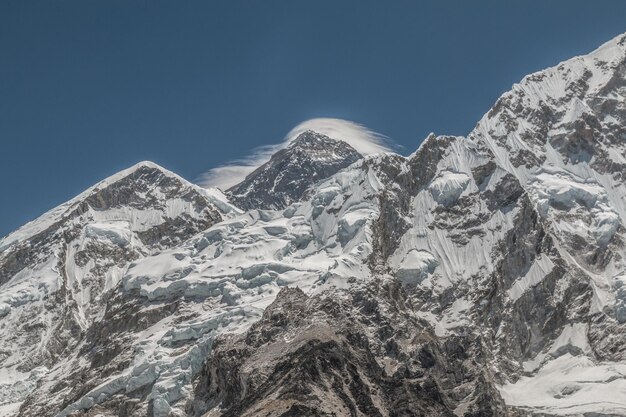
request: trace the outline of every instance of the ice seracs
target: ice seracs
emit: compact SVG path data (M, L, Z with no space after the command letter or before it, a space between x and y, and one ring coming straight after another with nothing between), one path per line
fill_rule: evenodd
M439 177L433 180L429 188L434 199L439 203L445 205L451 204L458 200L470 181L469 176L463 173L457 173L448 171L440 173Z

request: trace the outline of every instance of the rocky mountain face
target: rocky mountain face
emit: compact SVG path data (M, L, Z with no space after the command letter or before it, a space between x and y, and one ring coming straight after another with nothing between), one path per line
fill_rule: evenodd
M225 195L196 187L151 163L141 164L110 178L0 241L0 414L11 416L548 416L626 416L626 38L621 35L590 54L528 76L502 97L467 137L429 136L412 155L381 154L362 157L351 146L308 131Z
M244 180L227 191L230 200L238 206L246 210L257 209L283 209L292 203L301 199L309 187L347 167L362 157L354 148L344 142L334 140L324 135L311 131L306 131L301 134L286 148L279 151L266 163L247 176Z
M482 363L489 355L476 337L470 336L454 336L445 340L437 338L428 325L411 306L397 281L371 281L368 285L350 290L340 290L331 294L326 292L309 297L300 289L283 289L257 322L245 334L220 339L216 342L210 359L199 373L194 399L188 410L193 415L203 415L206 411L219 407L222 416L289 415L333 416L338 415L454 416L457 409L467 416L506 415L505 405L490 382L493 378Z

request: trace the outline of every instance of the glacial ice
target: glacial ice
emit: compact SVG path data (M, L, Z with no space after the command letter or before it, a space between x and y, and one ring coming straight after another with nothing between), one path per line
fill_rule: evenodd
M438 264L438 263L434 256L428 252L423 250L412 250L407 253L405 257L401 262L399 267L396 273L396 277L406 284L419 284L426 276L434 271Z
M445 171L431 183L429 189L435 200L439 203L445 205L450 205L458 199L469 184L470 180L467 174L449 171Z

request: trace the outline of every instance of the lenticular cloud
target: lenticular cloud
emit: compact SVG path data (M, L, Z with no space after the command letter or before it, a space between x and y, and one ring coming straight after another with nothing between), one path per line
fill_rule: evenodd
M329 137L336 140L342 140L350 145L363 155L367 155L371 154L391 151L390 143L386 137L367 128L357 123L345 120L332 118L315 118L301 123L289 132L286 137L286 143L290 142L307 130L311 130Z
M306 131L311 130L337 140L342 140L350 145L363 155L392 151L393 146L386 137L367 128L357 123L345 120L333 118L314 118L301 123L289 132L282 143L260 147L253 150L252 154L246 157L212 169L201 176L198 183L205 187L217 187L225 190L239 183L249 174L261 165L269 160L272 155L279 150L286 147L302 133Z

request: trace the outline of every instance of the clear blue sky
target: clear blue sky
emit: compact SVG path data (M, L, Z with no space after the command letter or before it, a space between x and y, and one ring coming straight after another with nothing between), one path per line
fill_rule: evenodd
M412 152L429 132L466 135L501 93L526 74L590 50L626 30L626 1L368 1L269 1L160 1L72 0L52 1L6 0L0 1L0 175L3 194L0 203L0 236L70 198L97 181L140 160L150 159L192 180L211 167L245 155L250 147L279 142L294 125L312 117L336 117L354 120L386 135Z

